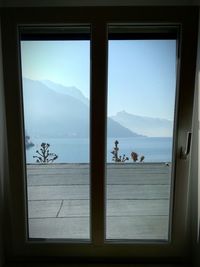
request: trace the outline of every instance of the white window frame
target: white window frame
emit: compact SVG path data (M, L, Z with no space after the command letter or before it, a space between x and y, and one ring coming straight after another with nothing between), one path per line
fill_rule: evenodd
M149 260L163 260L168 257L171 261L177 259L182 260L189 257L188 249L190 245L188 231L189 227L188 216L189 156L186 160L180 159L180 149L185 146L186 133L191 130L194 85L198 10L194 8L157 8L103 7L89 8L59 8L7 9L2 15L2 29L4 72L8 145L9 167L10 175L8 192L10 192L9 197L8 209L10 213L9 224L6 235L11 242L7 244L8 258L28 257L29 259L37 257L66 257L71 260L100 260L108 261L114 260L126 262ZM178 52L178 91L176 113L177 113L174 152L176 157L174 172L176 176L173 187L174 191L172 225L172 236L170 242L150 242L146 243L140 242L119 244L111 242L105 242L105 189L104 185L105 175L106 114L107 96L107 32L109 23L119 23L167 26L178 26L180 30L180 44ZM91 216L92 223L91 242L70 243L66 240L27 240L26 217L26 195L23 129L23 113L21 87L20 58L19 47L19 26L60 26L69 24L91 24L91 115L91 199L92 203ZM95 153L96 136L100 136L99 145L99 153Z

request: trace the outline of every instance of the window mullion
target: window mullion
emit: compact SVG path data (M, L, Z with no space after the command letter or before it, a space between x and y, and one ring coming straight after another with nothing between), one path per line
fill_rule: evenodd
M92 25L92 34L91 59L92 63L91 76L91 141L91 208L91 227L92 241L94 245L99 245L103 244L104 240L105 205L104 204L105 188L104 183L105 179L105 151L106 129L106 114L107 92L107 28L105 23L97 22Z

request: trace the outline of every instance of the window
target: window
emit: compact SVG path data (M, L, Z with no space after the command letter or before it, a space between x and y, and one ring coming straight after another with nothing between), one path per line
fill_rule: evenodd
M26 33L26 28L21 30L21 43L22 81L25 131L25 138L28 216L28 232L29 238L40 238L49 239L56 238L77 239L90 240L90 174L89 151L90 143L89 132L90 126L89 122L90 92L89 76L90 70L90 42L87 38L88 32L84 35L80 33L75 34L72 39L67 31L78 31L80 28L74 28L69 27L66 31L66 40L59 40L55 33L50 35L43 40L45 34L39 37L32 33L32 40L30 34Z
M121 261L127 261L143 258L187 257L187 192L189 157L181 158L180 151L185 148L186 134L191 128L193 90L187 90L193 87L194 69L195 63L196 11L187 9L193 19L188 19L183 10L175 14L171 8L161 17L158 9L145 13L149 9L121 8L105 9L87 8L81 14L77 8L65 9L47 10L43 17L21 11L9 21L9 13L2 17L4 57L12 59L4 62L10 163L11 167L10 174L12 218L16 223L12 225L13 255L58 257L65 256L71 258L112 260L117 257ZM140 116L139 123L127 121L131 112L131 120L134 114ZM67 67L71 85L64 82ZM65 156L69 153L68 159L61 156L63 147ZM142 118L150 117L150 123L147 118L141 126ZM75 112L82 116L78 121ZM87 81L82 88L82 78ZM192 53L187 57L188 48ZM145 82L150 89L144 88ZM50 153L46 159L44 153ZM60 142L63 137L66 143ZM73 86L80 87L77 91ZM26 151L26 145L31 147ZM76 111L83 106L80 112ZM195 31L190 31L191 26Z
M120 27L121 36L116 36L116 26L115 33L111 35L108 46L108 108L107 131L107 183L106 206L106 240L157 240L168 241L170 234L170 217L171 213L170 206L171 184L172 186L171 176L174 165L173 156L173 132L176 90L176 64L177 59L176 50L177 46L175 36L166 35L165 39L151 39L143 34L140 39L134 35L134 27L131 37L131 27ZM129 29L129 35L122 33ZM108 29L112 32L112 26Z

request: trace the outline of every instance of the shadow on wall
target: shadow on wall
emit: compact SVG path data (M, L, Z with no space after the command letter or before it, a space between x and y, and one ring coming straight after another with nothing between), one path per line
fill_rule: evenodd
M193 117L192 140L191 160L190 167L190 211L188 218L190 218L191 231L192 245L192 256L193 266L198 267L200 266L200 173L199 169L200 163L200 159L199 155L200 149L200 127L199 129L200 110L199 106L200 100L200 92L199 94L200 86L200 48L197 52L197 67L196 71L195 92L194 98ZM199 20L198 48L200 43L200 18Z
M2 184L2 174L0 174L0 190L1 188L0 195L0 247L3 248L3 241L2 241L3 239L2 234L3 224L2 220L3 216L3 199ZM4 257L3 253L3 249L0 249L0 267L2 267L4 262L4 258L2 257Z
M4 198L3 194L4 182L3 180L5 176L5 148L6 144L5 135L5 128L4 105L3 98L4 100L3 89L3 79L2 60L2 55L1 38L0 40L0 130L0 179L0 267L2 267L4 263L3 241L3 222L4 214L3 216L4 204ZM1 35L1 30L0 31L0 37ZM0 29L1 29L1 25L0 24Z

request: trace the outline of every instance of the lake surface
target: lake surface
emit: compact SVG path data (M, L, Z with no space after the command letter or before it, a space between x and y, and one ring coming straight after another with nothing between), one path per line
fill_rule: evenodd
M172 154L172 138L167 138L159 137L161 138L143 137L136 137L134 138L108 138L107 145L107 162L112 162L112 156L111 152L113 149L115 140L117 139L119 142L119 155L125 155L130 158L131 152L135 152L140 156L145 156L144 162L171 162ZM58 154L58 158L55 163L89 163L89 140L85 138L59 138L37 139L32 138L31 141L36 145L26 150L26 159L27 163L34 163L37 161L32 157L36 155L36 150L39 150L42 142L50 143L50 152ZM98 154L98 141L96 147ZM126 162L133 162L130 160Z

